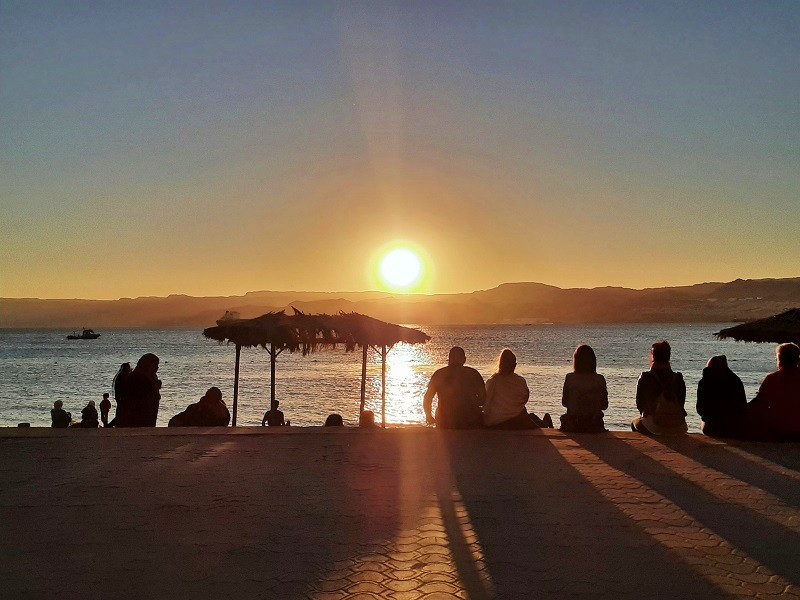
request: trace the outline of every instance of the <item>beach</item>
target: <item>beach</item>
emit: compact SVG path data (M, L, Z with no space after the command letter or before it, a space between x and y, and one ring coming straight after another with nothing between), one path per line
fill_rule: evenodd
M800 533L800 445L726 442L695 435L659 440L624 432L593 435L569 435L554 431L514 432L462 432L410 427L381 430L309 427L272 430L249 428L62 431L42 428L0 430L1 573L4 598L391 598L617 598L800 597L800 568L795 555Z

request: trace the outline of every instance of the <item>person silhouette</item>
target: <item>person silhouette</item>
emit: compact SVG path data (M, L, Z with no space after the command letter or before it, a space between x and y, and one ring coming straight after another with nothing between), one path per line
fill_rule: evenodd
M481 428L483 424L482 407L486 398L486 391L483 378L476 369L465 366L466 356L462 347L455 346L450 349L448 357L448 365L439 369L432 375L423 398L423 407L426 417L426 422L447 429L466 429ZM435 415L432 410L433 397L439 398Z
M66 428L70 426L72 419L71 414L63 409L63 402L60 400L56 400L51 411L51 427L56 428Z
M545 427L552 427L552 420L549 414L545 413L544 418L540 419L534 414L529 414L525 408L530 396L528 385L524 378L514 372L517 365L516 355L509 349L504 349L500 354L497 360L497 370L486 382L486 398L483 408L483 416L485 425L490 428L511 430L520 429L533 429Z
M109 393L103 393L103 399L100 403L100 410L101 420L104 427L108 427L108 418L111 406L111 403L109 397Z
M562 405L568 410L561 418L561 430L567 432L586 433L605 432L603 411L608 409L608 395L606 382L604 377L596 372L597 360L593 347L581 343L576 349L573 356L573 372L566 375L562 393Z
M637 383L636 404L641 416L634 419L631 425L633 431L656 435L669 435L685 433L688 429L685 419L686 415L684 408L686 396L686 388L682 373L673 371L670 364L671 348L667 341L663 340L653 344L650 353L650 370L641 374Z
M271 409L265 412L262 422L262 426L268 425L269 426L285 426L284 413L278 409L279 404L279 400L271 400Z

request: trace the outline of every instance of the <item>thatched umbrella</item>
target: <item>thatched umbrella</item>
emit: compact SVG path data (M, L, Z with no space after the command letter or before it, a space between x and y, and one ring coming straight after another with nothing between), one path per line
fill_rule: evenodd
M800 308L795 308L782 313L766 318L742 324L721 330L715 334L719 339L732 338L737 341L782 343L791 342L800 343Z
M388 350L398 342L415 344L426 342L431 338L422 331L388 323L357 313L330 315L325 314L309 315L294 309L295 315L286 315L283 311L269 313L253 319L219 320L217 326L204 330L204 336L222 342L233 343L236 347L236 357L234 383L233 416L232 423L236 426L240 356L241 346L252 347L260 346L267 350L270 357L271 391L271 401L275 399L275 366L277 357L286 350L293 352L300 351L305 355L320 348L343 345L346 351L353 351L358 347L362 348L361 412L364 408L365 395L367 349L371 347L380 352L382 364L382 423L385 428L385 397L386 357Z

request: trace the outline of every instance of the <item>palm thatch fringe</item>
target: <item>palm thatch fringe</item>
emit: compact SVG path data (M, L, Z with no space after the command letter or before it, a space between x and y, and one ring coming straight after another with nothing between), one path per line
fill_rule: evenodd
M261 347L268 351L270 358L270 398L275 401L275 369L277 356L287 350L291 353L300 351L305 356L320 349L341 346L349 353L360 347L362 351L361 409L364 405L367 349L373 348L380 353L382 365L382 421L385 428L385 375L387 351L397 343L420 344L429 341L431 337L419 330L385 322L362 314L341 312L337 315L319 314L306 314L292 307L295 314L287 315L284 311L267 313L252 319L238 319L226 318L219 320L217 326L208 328L203 331L204 336L222 343L234 344L237 350L235 368L233 425L236 425L239 371L239 356L241 347Z

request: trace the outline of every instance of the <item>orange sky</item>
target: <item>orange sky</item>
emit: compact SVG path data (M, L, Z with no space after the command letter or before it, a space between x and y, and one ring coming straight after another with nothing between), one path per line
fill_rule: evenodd
M279 3L248 11L235 9L201 15L181 4L159 11L6 8L0 24L0 293L1 297L106 298L167 294L226 295L256 290L354 291L377 288L370 269L374 254L389 242L406 239L424 249L431 267L423 293L472 291L514 281L537 281L565 287L618 285L638 288L736 279L797 276L798 232L797 200L800 195L800 78L798 71L797 10L790 6L710 4L706 9L570 7L555 3L515 10L468 2L459 7L379 4L361 12L342 4L307 9Z

